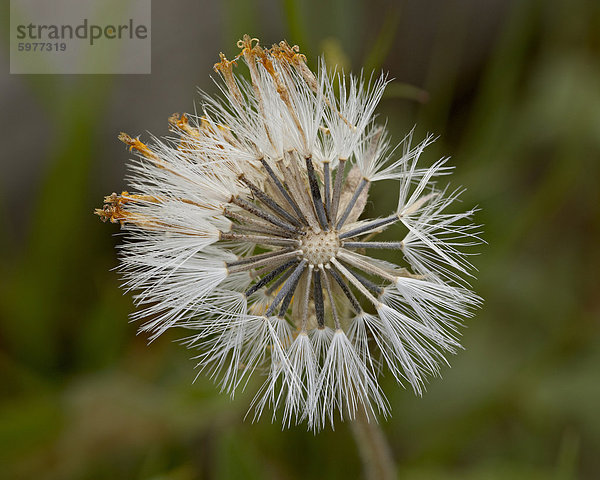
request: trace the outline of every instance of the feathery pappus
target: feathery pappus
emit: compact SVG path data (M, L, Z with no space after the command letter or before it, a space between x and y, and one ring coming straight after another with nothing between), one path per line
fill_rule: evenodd
M283 42L266 49L247 35L237 43L242 52L230 61L222 53L215 69L221 76L219 99L203 93L202 116L173 115L169 121L176 138L155 139L148 145L123 133L119 138L137 152L128 182L132 191L106 196L104 207L95 212L104 220L120 223L128 238L120 248L125 289L134 291L138 309L132 317L143 322L140 330L155 338L175 326L185 332L184 344L197 351L198 369L217 379L223 390L231 394L246 386L251 376L262 375L265 379L252 404L257 418L267 407L282 415L283 425L305 422L316 431L337 419L354 418L361 408L371 420L390 411L378 380L385 373L422 394L427 377L438 374L446 355L459 349L459 324L482 302L465 280L472 270L466 248L479 243L478 226L470 223L474 209L456 214L448 210L462 191L437 187L436 177L450 172L445 158L425 169L416 163L433 137L413 146L411 133L395 146L382 126L376 123L374 112L388 80L329 73L323 61L315 74L297 47ZM378 218L362 218L369 191L383 180L392 180L398 200L396 210ZM379 250L392 251L396 264L369 255ZM377 241L376 235L386 229L398 234L396 241ZM233 71L244 62L248 79Z

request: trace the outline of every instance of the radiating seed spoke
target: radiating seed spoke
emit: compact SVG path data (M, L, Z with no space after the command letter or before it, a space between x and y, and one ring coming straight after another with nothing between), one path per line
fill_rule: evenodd
M277 188L287 202L292 208L298 217L304 225L308 225L307 220L302 211L279 179L265 159L263 158L261 162L272 180L275 184Z
M266 233L271 235L280 236L288 238L292 238L295 234L255 217L232 211L226 208L223 212L224 216L240 223L234 223L232 228L237 229L241 229L258 233Z
M294 283L285 296L282 302L278 313L278 317L284 318L288 310L294 296L296 292L297 287L300 280L300 275L294 282Z
M293 272L294 271L293 269L289 269L282 274L265 292L265 293L268 297L270 295L282 285Z
M278 237L290 239L289 232L284 232L273 229L266 228L262 227L250 226L247 225L233 224L231 228L233 232L251 234L265 234Z
M301 227L302 225L300 221L292 216L279 205L269 195L264 192L251 182L242 175L240 178L250 189L255 196L267 207L272 211L289 222L297 227Z
M309 310L310 286L314 267L311 265L308 267L305 282L305 287L303 290L304 295L303 295L301 307L301 331L306 333L307 329Z
M337 222L336 227L338 230L343 226L355 205L360 195L369 182L363 178L360 182L351 199L350 200L343 213Z
M354 310L357 315L362 311L360 304L348 286L338 272L332 267L327 268L328 273L332 276L348 299Z
M340 329L340 323L333 295L333 293L329 279L322 265L318 266L323 274L323 281L325 288L327 292L331 310L332 310L332 314L334 322L334 325L336 330Z
M315 270L313 274L313 286L314 288L313 295L315 306L315 310L318 326L323 329L324 325L324 306L322 290L321 279L321 273L319 270Z
M325 202L324 200L325 208L325 212L327 217L328 223L331 226L333 222L331 218L331 179L330 162L328 161L323 162L324 176L324 192Z
M365 287L369 290L379 296L384 290L376 284L357 272L348 268L345 269L358 281Z
M257 244L279 246L299 246L301 241L291 238L273 237L261 235L248 235L241 233L221 232L220 237L221 240L241 241Z
M311 194L313 204L320 224L323 229L328 230L329 228L319 187L315 172L313 163L311 157L304 158L305 159Z
M352 242L344 241L340 244L345 248L356 249L380 249L401 250L405 247L403 242L380 242L360 241Z
M273 301L265 313L265 316L271 316L288 293L294 289L296 283L303 271L307 263L307 260L302 260L299 265L295 268L293 272L290 276L285 282Z
M257 259L252 257L238 261L226 263L229 273L234 273L247 271L268 265L277 265L290 259L295 258L299 255L300 251L296 250L288 252L275 254L270 256Z
M316 231L320 229L318 221L310 200L308 197L305 184L301 176L293 156L289 152L290 161L290 165L296 168L293 169L288 166L282 166L281 170L283 172L286 183L290 188L290 192L304 213L308 223L311 228Z
M354 272L351 272L339 262L335 259L331 259L331 263L349 282L355 286L359 292L369 300L372 304L377 306L379 302L358 278Z
M336 223L342 187L343 186L344 174L345 166L347 159L340 158L337 165L336 170L331 210L331 215L330 220L332 225Z
M367 258L354 252L346 251L343 249L338 250L338 257L342 260L368 273L379 277L391 282L396 282L397 276L392 274L380 267L368 261Z
M271 281L280 274L292 266L297 264L299 262L295 259L287 262L279 266L270 272L265 275L250 288L245 292L245 296L248 297L252 294L268 284Z
M259 208L255 205L239 197L233 197L230 202L231 203L236 205L252 214L288 231L298 234L301 234L297 227L287 222L282 220L267 212Z
M294 251L296 249L290 248L285 248L283 249L275 250L259 254L248 256L232 262L228 262L226 266L230 267L247 264L255 262L259 260L271 258L284 254L289 253Z
M396 213L387 217L369 222L358 227L340 234L338 238L341 240L353 237L367 233L370 233L370 231L395 223L400 220L399 216Z

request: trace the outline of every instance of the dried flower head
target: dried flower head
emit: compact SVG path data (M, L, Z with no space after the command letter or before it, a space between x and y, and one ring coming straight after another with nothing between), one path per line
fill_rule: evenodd
M421 395L427 375L437 375L445 354L459 349L457 326L480 301L461 278L471 269L463 248L478 242L476 227L468 222L473 211L455 214L446 210L461 192L436 188L434 176L449 173L445 158L429 168L417 168L417 161L432 137L412 147L412 133L392 149L384 128L375 123L374 112L387 82L383 76L371 81L351 76L329 75L323 63L317 75L307 67L304 56L284 42L267 49L246 35L238 44L242 51L232 62L223 55L214 68L222 77L222 99L204 95L201 118L175 115L169 121L178 138L153 141L151 147L123 133L120 138L140 155L132 165L131 186L137 193L106 196L104 208L96 212L103 220L118 222L130 235L121 249L121 264L127 290L136 290L135 303L145 306L132 316L145 321L140 329L155 338L173 326L189 331L185 344L197 350L198 367L218 379L223 390L232 394L255 373L267 377L253 403L258 417L266 406L282 411L284 425L306 420L310 428L319 429L336 417L353 418L360 407L373 419L377 412L387 414L388 405L377 378L386 371ZM386 217L371 219L361 218L370 187L382 180L395 180L398 208ZM393 250L398 264L371 257L369 251ZM389 228L399 233L398 241L376 241L372 237ZM232 71L241 60L249 69L249 82Z

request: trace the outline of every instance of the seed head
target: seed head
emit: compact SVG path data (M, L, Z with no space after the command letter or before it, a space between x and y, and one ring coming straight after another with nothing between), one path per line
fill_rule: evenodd
M473 212L449 213L448 208L461 192L438 189L432 178L449 172L445 159L421 170L416 163L432 137L413 147L412 132L397 146L392 148L384 128L376 124L373 114L387 82L384 76L368 79L328 74L324 64L313 74L298 48L283 42L268 49L246 36L238 44L242 52L230 61L222 53L215 69L223 79L221 99L203 94L202 116L174 115L168 121L177 138L152 141L152 146L123 133L119 138L139 154L131 165L130 188L135 194L124 192L106 197L104 207L95 211L102 219L117 223L129 234L120 254L125 288L134 291L139 310L132 317L144 321L140 329L155 338L173 326L187 331L186 344L197 351L197 368L219 380L222 389L232 394L245 386L252 375L266 377L252 404L258 417L267 406L282 413L284 425L305 421L315 431L337 418L353 418L360 407L372 418L389 410L377 378L386 371L421 395L427 376L438 374L445 355L459 348L457 327L480 301L462 278L471 268L463 248L478 243L477 228L468 221ZM380 180L391 180L399 202L395 211L381 218L361 218L369 192ZM391 250L396 264L370 256L377 250ZM388 228L398 236L396 241L377 241L374 236ZM233 72L242 62L249 68L249 82Z

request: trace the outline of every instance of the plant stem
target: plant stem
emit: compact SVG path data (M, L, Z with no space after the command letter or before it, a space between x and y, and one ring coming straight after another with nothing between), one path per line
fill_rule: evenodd
M358 408L355 420L350 423L351 428L363 465L365 480L387 480L396 479L396 469L390 447L384 434L381 428L375 419L369 419L363 408Z

